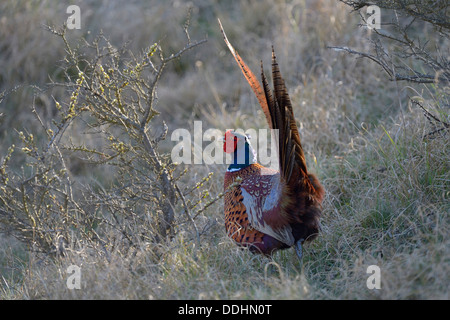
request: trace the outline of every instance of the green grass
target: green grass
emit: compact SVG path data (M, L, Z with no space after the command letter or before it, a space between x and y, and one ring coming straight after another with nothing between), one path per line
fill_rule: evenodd
M321 223L322 230L317 240L305 246L301 265L292 249L278 252L271 258L254 255L237 247L225 236L222 201L218 201L198 218L199 227L205 227L199 247L182 231L172 241L156 248L144 243L136 249L123 251L119 247L109 248L109 258L99 249L72 243L66 257L57 259L30 253L27 246L6 236L0 237L0 299L435 299L449 299L448 280L449 274L450 148L448 134L431 139L423 136L433 130L419 109L412 107L399 111L398 100L405 106L411 89L400 82L401 90L386 80L377 66L325 48L326 45L345 45L363 49L367 47L367 34L357 26L359 17L338 1L267 1L252 2L194 1L191 25L191 38L199 39L208 33L208 43L182 57L179 64L169 67L158 88L158 108L171 130L192 127L194 120L203 120L203 128L267 128L261 111L255 117L257 102L224 44L215 19L220 18L232 42L255 73L262 58L268 71L271 44L275 45L281 70L286 79L310 168L317 173L326 190ZM18 83L46 84L48 74L61 76L55 69L55 61L64 57L63 49L49 33L41 32L37 25L46 22L61 24L65 7L57 1L43 1L36 11L26 1L0 3L0 22L5 19L12 30L0 32L0 57L0 91ZM89 3L82 5L82 12L86 13L83 30L70 34L75 39L82 35L91 36L101 29L118 46L131 38L130 51L139 52L158 40L168 51L184 43L183 25L187 10L187 4L172 7L165 1L158 1L150 8L136 1L125 8L117 2L109 8ZM32 98L27 87L8 97L0 106L1 145L8 146L19 139L12 129L22 130L25 122L31 132L40 128L28 109ZM182 187L192 186L211 171L214 175L209 191L214 196L222 191L224 166L197 166L190 166ZM67 267L73 264L82 267L82 290L67 290ZM366 289L367 267L375 264L381 268L381 290ZM74 160L72 164L80 182L98 186L88 175L91 170ZM40 110L51 119L53 100L43 92ZM95 181L109 181L110 168L98 168ZM413 92L422 89L424 99L434 98L426 88L415 86ZM73 129L72 138L82 141L86 135ZM67 92L56 90L48 93L62 98ZM0 147L2 157L8 148ZM170 150L171 144L165 142L164 147ZM30 49L21 47L29 41ZM174 23L161 22L162 17Z

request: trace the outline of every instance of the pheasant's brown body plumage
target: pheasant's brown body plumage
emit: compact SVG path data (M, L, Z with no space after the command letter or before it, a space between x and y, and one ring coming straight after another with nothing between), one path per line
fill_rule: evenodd
M322 200L324 195L324 190L316 177L312 174L308 173L304 154L294 116L290 99L276 59L275 53L272 48L272 76L274 88L271 92L261 65L262 86L251 71L231 45L228 40L219 21L220 26L226 43L255 94L266 117L270 128L278 132L277 147L278 151L279 171L266 168L243 157L247 162L238 165L236 161L238 152L243 152L248 155L251 149L250 143L246 136L241 135L229 130L225 135L224 151L233 154L233 158L236 163L232 170L226 171L224 184L225 192L224 202L225 206L225 225L228 235L238 244L248 247L253 251L269 254L276 250L288 248L313 239L318 234Z
M225 226L229 236L235 241L243 245L252 245L258 248L263 244L263 238L264 234L251 226L248 219L247 209L243 203L243 198L240 185L236 185L228 190L224 196L225 206ZM257 176L262 166L258 164L252 164L244 169L234 172L226 172L224 185L225 191L236 181L238 176L244 181L252 177ZM267 190L261 191L261 194L266 194Z

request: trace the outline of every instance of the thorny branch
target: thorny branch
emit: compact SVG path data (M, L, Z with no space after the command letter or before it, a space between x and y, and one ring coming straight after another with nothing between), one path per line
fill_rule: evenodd
M442 127L437 128L431 132L427 133L425 137L432 136L433 136L439 132L443 131L444 130L450 131L450 124L437 118L436 116L431 113L426 109L425 108L422 103L417 100L411 100L411 102L420 107L423 111L424 115L430 123L431 124L436 128L438 124Z

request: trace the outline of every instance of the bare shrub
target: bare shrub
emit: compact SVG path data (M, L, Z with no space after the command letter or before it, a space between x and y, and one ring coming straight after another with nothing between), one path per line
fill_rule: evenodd
M341 50L370 60L379 65L391 81L405 81L414 85L419 83L423 87L410 87L415 94L411 101L416 105L421 107L427 119L433 118L432 125L438 122L443 129L448 128L448 110L450 103L448 99L450 78L449 44L450 45L448 12L449 8L447 1L426 1L404 0L389 1L383 0L370 1L356 0L340 0L344 3L359 11L364 25L366 25L366 16L361 8L374 4L381 8L381 29L373 28L370 41L372 45L372 52L363 52L342 46L334 46L328 47L337 50ZM424 109L420 101L424 102L431 111ZM432 29L432 33L422 31ZM428 135L436 133L432 131Z

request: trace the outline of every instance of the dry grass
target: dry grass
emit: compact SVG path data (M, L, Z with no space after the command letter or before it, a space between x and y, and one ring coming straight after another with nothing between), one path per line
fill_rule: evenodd
M216 203L199 218L199 225L206 226L199 249L183 231L173 241L159 247L160 260L155 260L153 247L140 246L132 251L111 250L110 260L80 243L72 245L65 258L56 259L30 254L25 246L5 236L0 239L1 298L8 299L435 299L448 299L449 257L450 149L448 135L429 139L423 137L432 129L420 110L408 103L408 97L419 94L425 99L432 99L434 93L427 87L408 87L403 83L387 82L381 70L367 61L326 49L326 45L344 45L362 50L368 49L368 31L357 27L360 17L338 1L251 1L229 2L200 0L192 2L191 37L198 40L207 35L209 43L185 55L165 73L158 88L159 110L172 131L177 128L192 129L194 120L203 120L203 128L265 128L265 121L256 101L223 43L216 21L219 16L231 41L253 69L257 72L261 58L268 71L270 64L270 45L274 45L293 103L311 170L317 173L327 190L322 221L322 233L315 242L306 247L302 266L291 249L276 253L272 260L239 249L227 238L223 227L222 202ZM49 75L53 78L61 77L56 64L64 55L63 46L40 27L42 23L60 25L66 17L64 3L49 1L7 1L0 4L0 65L0 92L19 84L44 86ZM183 25L188 7L187 3L176 1L128 2L87 0L80 2L83 21L82 29L71 34L74 40L81 36L90 37L101 29L117 47L130 40L129 50L137 53L160 39L164 49L179 48L184 39ZM33 133L39 126L28 111L33 96L29 87L24 86L6 98L0 108L0 153L2 158L10 144L18 139L12 129L26 127ZM224 166L194 165L183 179L184 186L192 185L210 172L215 172L208 191L215 196L221 192ZM73 264L81 266L82 290L68 290L66 268ZM374 264L381 267L381 290L366 289L367 267ZM47 92L37 94L39 110L51 118L54 103ZM88 170L79 170L83 182L93 181ZM85 136L73 129L71 136L82 141ZM51 91L56 97L64 97L65 91ZM109 170L103 168L100 175L108 176ZM172 143L166 140L165 149L170 150ZM448 117L448 109L440 112Z

